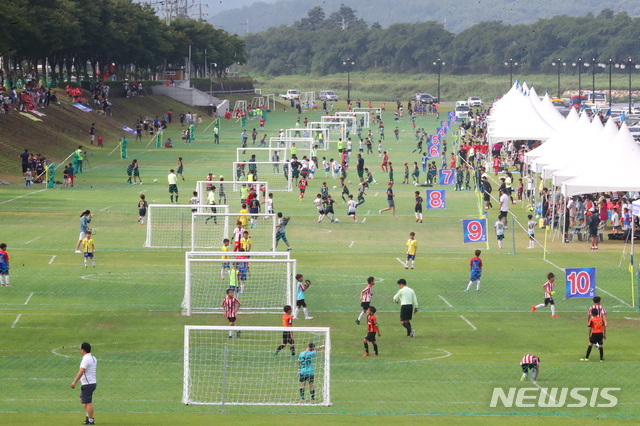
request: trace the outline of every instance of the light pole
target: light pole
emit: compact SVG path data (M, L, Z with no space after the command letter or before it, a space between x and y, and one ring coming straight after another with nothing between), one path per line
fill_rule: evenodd
M440 99L441 93L440 94L441 84L441 78L442 66L445 65L445 61L444 63L439 57L437 60L433 62L433 66L434 65L438 67L438 78L437 93L438 103L441 103L441 97Z
M557 97L560 98L561 98L560 76L561 74L561 66L566 66L566 63L561 60L562 59L557 59L557 61L553 62L552 63L553 66L557 66L558 72L558 89L557 87L558 92Z
M612 58L609 58L608 62L609 70L609 110L611 110L612 104Z
M209 106L210 106L211 113L213 116L213 108L212 91L212 87L214 75L211 71L211 67L212 67L217 70L217 63L211 63L210 62L209 67L210 91L209 90L210 97L210 102Z
M631 114L632 112L632 95L631 91L632 75L632 69L640 69L640 64L635 64L630 56L625 63L619 63L621 64L616 63L614 67L622 69L628 68L628 82L629 80L628 91L629 98L628 103L628 113Z
M347 59L342 62L343 66L347 67L348 81L348 88L347 86L348 91L347 98L347 105L351 105L351 98L350 91L351 87L350 80L350 73L351 67L356 64L355 63L352 59Z
M593 57L591 61L592 75L592 97L591 101L594 105L595 103L595 79L596 63L596 59L594 58Z
M506 62L504 64L505 66L509 66L509 88L510 90L512 83L513 85L513 65L518 66L518 62L516 61L512 58L511 58Z
M578 78L579 92L580 100L582 103L581 96L582 96L581 89L581 70L582 66L588 67L589 65L590 64L584 62L582 58L578 58L577 62L572 63L572 67L577 67L578 73Z

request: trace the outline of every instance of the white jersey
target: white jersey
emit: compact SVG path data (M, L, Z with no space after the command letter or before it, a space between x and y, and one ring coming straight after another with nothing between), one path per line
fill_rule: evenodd
M494 227L496 231L496 235L504 235L504 223L500 220L495 223Z
M327 159L323 160L323 166L325 170L328 170L329 168L329 164L327 160L325 160Z
M273 213L273 199L271 198L267 198L266 203L266 212L269 213Z
M348 208L348 212L355 212L356 210L357 204L355 200L350 200L347 202Z
M244 228L239 228L235 227L233 233L235 242L239 242L242 237L244 232L245 232Z
M96 384L96 372L97 360L90 352L84 355L80 364L80 368L84 368L85 369L84 373L81 377L81 385Z
M509 196L505 193L501 195L499 200L500 202L500 211L504 212L508 212L509 210Z
M316 206L318 210L318 211L322 212L323 210L323 201L321 198L317 198L313 201Z

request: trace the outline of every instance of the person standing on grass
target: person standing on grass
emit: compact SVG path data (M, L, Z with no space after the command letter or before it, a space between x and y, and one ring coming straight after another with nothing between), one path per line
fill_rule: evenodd
M405 269L409 269L409 262L411 262L411 269L414 269L415 265L415 259L417 252L418 243L415 237L415 232L411 232L408 240L406 244L407 248L406 253L406 260Z
M599 312L597 308L593 308L591 311L591 318L588 323L589 333L588 335L589 339L589 343L585 357L580 359L580 361L589 361L589 357L594 344L598 347L600 354L600 362L604 361L603 339L606 339L606 325L604 319L599 316Z
M287 239L286 234L286 226L291 218L283 216L282 212L278 212L277 216L276 231L276 238L275 245L277 249L278 242L281 240L287 245L287 251L291 251L292 249L290 244Z
M598 230L600 222L600 218L596 209L592 207L589 210L587 219L586 223L588 224L590 240L592 245L590 250L598 250L598 243L599 245L598 236Z
M297 282L296 285L296 307L293 315L293 319L297 319L300 308L302 308L306 319L309 320L314 318L309 315L305 299L306 290L307 291L311 284L310 280L303 280L303 274L297 274L295 278Z
M536 311L536 309L542 308L548 306L550 303L551 309L552 317L557 317L553 297L555 293L554 289L555 285L555 275L551 272L547 274L548 281L542 286L545 292L544 300L544 304L532 305L531 310L532 313Z
M0 243L0 286L10 286L9 267L9 257L6 251L7 247L6 243Z
M81 253L80 246L87 233L89 229L89 224L92 218L91 212L89 210L85 210L80 217L80 233L75 252L77 253Z
M90 142L93 146L95 138L95 123L92 123L90 128L88 132L90 136Z
M289 345L292 356L295 356L294 337L293 332L286 331L282 333L282 344L274 351L273 355L278 355L281 350L288 345ZM293 327L293 317L291 316L292 310L292 306L286 305L283 309L285 313L282 318L282 327Z
M317 354L317 351L323 349L321 345L316 348L314 343L309 342L305 351L301 352L298 358L300 390L300 400L305 401L305 383L309 381L309 386L311 401L315 402L314 377L314 368L313 361Z
M498 249L503 249L504 231L505 227L504 223L502 219L502 213L498 214L498 219L495 224L494 227L496 234Z
M388 187L386 191L388 206L389 207L379 210L379 214L380 214L385 211L391 210L392 212L392 216L395 217L395 204L394 199L395 195L393 193L393 183L391 180L388 184Z
M415 191L415 202L414 209L416 220L414 221L421 223L423 223L423 203L424 201L420 194L420 191Z
M482 261L480 258L481 250L475 250L475 256L470 261L470 280L467 287L465 291L469 291L474 281L476 281L476 291L480 291L480 283L482 271L482 265L483 267Z
M362 310L358 317L355 321L358 326L362 318L367 312L368 308L369 309L372 296L372 288L375 283L375 277L371 276L367 278L367 284L365 288L361 291L360 296Z
M146 198L144 194L140 194L140 200L138 203L139 216L138 221L141 225L144 225L144 220L147 212L148 206L148 204L145 198Z
M80 348L83 357L80 364L80 368L76 376L70 385L73 390L79 380L81 383L80 401L84 408L86 413L86 417L84 425L94 425L94 409L92 401L92 397L97 385L96 375L97 359L91 354L91 345L85 341Z
M601 302L601 298L600 296L596 296L592 299L594 303L588 310L588 321L593 317L592 312L595 308L598 312L598 316L602 318L604 322L604 326L608 326L606 316L607 315L606 310L600 303ZM0 247L1 249L1 244Z
M223 309L224 315L228 320L230 326L235 326L235 322L237 317L238 308L242 305L239 301L235 296L235 290L230 288L226 290L226 296L223 300L221 305ZM232 339L233 332L229 329L228 339ZM235 335L239 338L241 333L238 330Z
M413 338L415 335L415 329L411 329L411 323L412 315L418 312L418 302L414 290L408 287L405 279L399 279L397 282L400 288L399 290L393 298L393 301L401 305L400 317L400 321L407 332L407 337Z
M135 184L138 180L142 185L142 181L140 175L139 165L137 161L137 159L133 159L132 166L133 164L133 184Z
M376 340L376 335L381 338L381 333L378 326L377 320L375 316L376 308L372 306L370 306L367 311L367 319L368 331L366 336L363 340L364 347L365 351L363 357L368 357L370 356L368 343L371 342L373 345L375 356L378 356L378 346Z
M174 192L175 194L175 202L178 203L179 193L178 194L177 180L178 182L177 175L174 169L171 169L169 174L168 175L167 179L168 179L170 199L172 204L174 203Z
M88 230L85 237L82 241L83 252L84 260L84 267L87 268L88 266L88 259L90 258L94 268L96 267L94 254L95 252L95 245L94 241L92 237L92 231Z
M520 364L522 371L522 375L519 381L523 381L528 378L529 371L531 371L531 380L536 381L539 373L540 365L540 360L536 355L526 354L523 358Z
M178 164L177 175L181 175L183 182L185 179L183 175L183 161L182 157L179 157L178 160Z

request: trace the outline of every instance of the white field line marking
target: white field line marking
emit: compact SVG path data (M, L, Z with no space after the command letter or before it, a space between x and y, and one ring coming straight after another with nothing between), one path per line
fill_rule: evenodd
M64 347L58 347L60 348L55 348L50 351L53 353L53 354L58 356L63 357L71 358L73 356L69 355L64 355L57 352L57 350L66 348Z
M640 320L640 318L624 317L625 319L630 320Z
M443 352L444 354L440 356L432 357L425 358L417 360L410 360L396 361L392 361L392 363L405 363L418 362L434 360L440 359L448 357L452 355L452 353L446 350L438 348L433 348L434 350Z
M22 195L12 199L1 202L0 203L1 204L9 203L10 202L17 200L26 196L34 194L40 192L48 190L46 189L47 188L43 189L25 194Z
M444 302L444 303L450 307L453 307L443 296L439 295L437 296L440 297Z
M545 261L558 269L562 271L565 271L565 269L558 266L550 261L546 259L542 259Z
M478 330L476 326L475 326L467 319L464 316L460 315L459 317L465 321L468 325L472 327L473 330L476 331Z
M24 305L27 305L32 297L34 293L35 292L31 292L30 295L29 295L24 303Z
M56 257L56 255L52 255L52 257L48 263L50 265L51 265Z
M557 401L548 394L536 381L532 380L531 379L531 383L533 383L537 388L541 390L541 392L545 394L548 398L554 402L554 404L557 404Z
M366 222L366 218L364 218L361 223L365 223Z
M353 242L352 240L349 246L349 248L352 248L354 244L354 240Z
M109 206L107 207L106 207L102 209L98 210L101 211L105 211L113 206Z
M367 216L370 215L370 210L367 210L366 216L367 214Z
M401 259L397 258L395 259L399 261L397 262L399 262L404 266L406 267L406 263L404 263Z
M41 238L41 236L39 236L35 238L26 242L25 244L28 244Z
M376 192L374 196L377 197L378 196L378 192Z
M21 317L22 314L18 314L16 319L15 320L12 324L11 327L12 329L15 328L18 322Z

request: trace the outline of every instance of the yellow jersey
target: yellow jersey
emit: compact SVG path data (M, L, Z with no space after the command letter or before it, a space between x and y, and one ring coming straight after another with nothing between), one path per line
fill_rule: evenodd
M407 248L407 253L405 254L411 255L415 255L417 250L418 244L417 240L413 239L409 239L406 244Z
M228 247L226 246L222 246L221 249L222 252L228 252ZM220 257L223 259L227 259L229 257L225 255L224 255Z
M240 241L241 247L246 251L244 252L250 251L252 243L251 238L252 237L248 237L245 239L244 237L240 239Z
M248 215L248 211L245 209L241 209L239 213L238 220L242 222L242 227L245 228L248 224L249 220L249 216L246 216L247 213Z
M94 242L93 238L89 238L85 237L82 241L83 251L85 253L93 253L94 251Z

